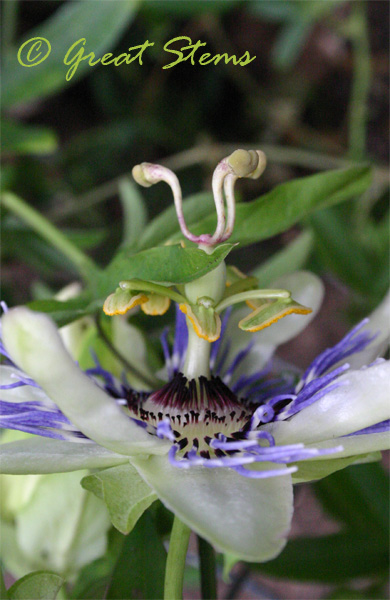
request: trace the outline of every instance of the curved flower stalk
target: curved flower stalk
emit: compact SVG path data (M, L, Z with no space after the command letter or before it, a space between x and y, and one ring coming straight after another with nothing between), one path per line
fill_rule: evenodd
M185 284L159 285L152 281L124 280L103 305L107 315L124 314L138 303L148 315L162 314L173 300L177 305L174 341L170 344L167 332L161 337L167 384L151 391L132 387L125 376L119 379L102 363L84 373L68 353L53 322L48 317L21 307L8 311L2 318L5 364L2 368L1 425L35 434L37 438L3 445L2 471L8 473L46 473L90 468L111 470L116 466L147 489L143 510L158 496L184 523L221 550L249 561L265 561L277 555L285 544L293 510L292 483L321 477L388 446L389 406L386 397L389 362L373 362L382 342L364 321L334 347L319 355L301 376L287 368L273 369L269 362L276 346L296 334L306 324L301 315L314 314L322 299L322 287L317 278L304 272L280 281L271 290L259 290L257 280L221 263L212 271ZM234 224L233 184L239 176L258 177L265 165L261 151L237 151L219 164L214 174L213 186L218 222L215 233L193 236L184 223L181 207L181 192L175 175L161 166L145 163L134 169L135 178L146 186L164 180L172 187L179 223L184 235L210 254L216 244L227 239ZM230 323L238 320L230 307L244 301L253 311L240 316L237 328L232 333ZM256 332L254 339L243 339L249 332ZM380 311L374 319L376 327L381 320ZM314 312L302 305L309 300ZM356 361L352 370L349 359Z

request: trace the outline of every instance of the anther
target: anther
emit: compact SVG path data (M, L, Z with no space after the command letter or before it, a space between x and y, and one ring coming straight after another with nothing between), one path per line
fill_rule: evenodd
M181 438L177 443L181 451L182 450L188 445L188 439L186 438Z

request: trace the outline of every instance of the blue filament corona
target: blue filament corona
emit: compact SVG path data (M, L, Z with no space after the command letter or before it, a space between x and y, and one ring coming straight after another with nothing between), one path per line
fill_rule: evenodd
M86 371L87 375L117 403L130 409L129 418L149 433L172 443L167 457L174 467L187 469L192 467L229 468L248 478L265 478L294 472L296 468L287 464L339 452L343 447L326 449L306 448L303 444L277 445L270 432L258 429L264 424L288 419L342 384L339 379L349 368L346 358L365 349L376 337L362 330L367 321L363 321L332 348L326 350L315 359L300 378L290 373L273 373L271 363L258 372L242 375L228 389L227 384L235 377L239 366L252 349L252 342L228 361L231 344L226 335L226 326L230 314L227 310L223 320L221 338L211 347L210 366L214 374L210 381L205 378L189 381L181 374L188 341L188 334L184 315L177 310L173 347L168 342L168 330L163 333L161 343L169 381L162 389L155 392L140 392L131 388L124 376L120 381L101 366L95 356L95 367ZM7 400L0 400L0 426L55 439L88 443L89 439L76 429L55 404L32 379L18 369L0 342L0 349L14 381L0 386L0 390L7 391ZM9 402L9 393L24 387L30 388L31 400ZM388 420L349 435L381 432L390 429ZM156 402L156 411L146 410L151 402ZM268 463L266 468L255 468L260 463Z

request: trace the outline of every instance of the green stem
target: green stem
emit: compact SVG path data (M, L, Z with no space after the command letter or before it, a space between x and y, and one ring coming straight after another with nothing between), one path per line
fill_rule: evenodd
M351 159L356 160L361 160L364 158L366 142L366 130L368 107L368 98L370 87L371 72L369 43L367 27L367 20L365 10L365 2L360 0L351 3L352 14L351 15L351 39L353 50L353 58L354 62L352 88L349 109L349 154Z
M56 600L68 600L68 596L66 592L66 589L65 584L64 584L57 593Z
M2 568L0 568L0 599L3 600L7 600L8 596L6 587L4 582L3 571L2 573Z
M215 600L217 597L217 584L216 573L215 552L211 545L201 537L197 536L198 544L198 549L200 565L201 587L201 596L203 600Z
M216 305L215 311L219 313L226 308L231 305L248 300L253 299L264 299L283 298L287 299L291 297L291 293L285 290L273 289L267 290L252 290L229 296Z
M210 377L210 361L211 343L197 335L190 321L187 316L186 320L188 332L188 341L185 362L182 369L182 373L188 380L197 379L202 376L206 377L208 380Z
M166 566L164 593L164 600L181 600L182 598L184 573L185 563L189 539L191 531L189 527L183 523L175 516L172 530L170 540Z
M69 259L79 272L83 278L89 280L92 274L97 272L97 268L93 261L80 250L59 230L54 226L42 215L13 193L9 192L4 192L1 197L4 206L16 215L51 245L61 252L65 257Z
M2 3L3 4L2 39L2 43L4 51L11 46L14 40L17 26L17 20L19 5L18 0L9 0Z

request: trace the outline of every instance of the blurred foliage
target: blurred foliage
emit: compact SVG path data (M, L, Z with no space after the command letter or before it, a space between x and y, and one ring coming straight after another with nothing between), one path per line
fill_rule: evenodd
M246 270L254 269L265 282L290 269L308 266L345 290L350 320L363 317L379 303L388 288L389 269L388 155L388 4L377 0L287 0L125 1L75 2L2 0L2 189L19 196L63 231L75 247L91 256L98 265L116 270L120 257L111 262L119 246L126 261L135 248L148 249L177 233L168 188L161 186L138 192L128 178L132 165L141 161L160 161L179 172L191 225L208 218L212 210L210 195L201 191L209 186L211 170L219 159L238 147L257 147L265 149L270 163L260 182L240 182L239 191L243 201L238 212L248 213L248 201L255 197L266 235L251 231L246 242L264 241L236 254L239 266ZM294 539L278 559L258 567L259 572L296 580L329 582L335 586L329 598L382 598L386 576L387 546L386 493L389 488L379 465L362 465L333 475L313 486L323 506L339 523L341 532L320 538ZM61 323L81 314L97 299L85 296L61 305L42 299L78 276L74 264L4 206L2 210L3 299L13 304L31 301L44 302ZM161 525L168 517L163 507L155 521L150 508L127 538L115 534L107 556L83 570L73 589L71 598L154 597L162 584L164 555ZM302 208L306 190L294 181L285 197L275 185L337 167L353 167L349 201L308 215L303 209L297 218L289 212L292 205ZM247 67L182 63L171 69L161 69L172 59L162 48L167 41L183 35L206 43L205 52L243 55L246 50L257 58ZM155 44L143 54L143 64L89 67L87 61L81 62L74 77L68 83L63 58L72 43L85 36L86 50L101 58L107 51L116 56L147 40ZM52 52L48 60L35 68L22 68L15 57L22 42L39 35L51 40ZM373 183L368 191L358 183L367 163L373 167ZM262 198L275 195L275 218L262 208ZM146 578L135 576L150 559L156 572ZM354 577L368 577L366 587L356 592L350 582ZM22 585L33 585L44 575L35 574ZM125 275L121 266L111 283ZM324 187L324 205L331 203ZM157 221L145 223L161 212Z
M171 155L169 166L178 167L185 194L200 191L214 163L226 153L223 144L269 146L270 165L261 183L242 183L242 195L247 198L295 176L346 164L350 151L348 135L349 119L357 110L350 95L362 62L360 41L385 9L380 2L311 1L181 2L119 2L113 12L111 2L101 2L97 12L91 2L7 2L3 3L4 56L2 109L3 167L2 187L18 194L60 226L79 230L79 245L92 248L98 262L111 257L120 240L124 207L117 202L121 178L135 162ZM357 95L365 138L362 158L377 165L372 191L358 201L313 217L308 226L314 229L314 266L332 273L349 286L352 306L358 317L375 306L384 294L388 283L387 209L385 200L388 183L383 167L388 155L382 127L387 99L382 90L373 111L364 108L372 98ZM7 241L15 235L4 218L4 296L12 303L29 300L31 284L44 272L47 281L56 290L70 278L53 251L35 239L33 252L28 252L29 267L22 258L23 246ZM167 71L160 68L171 59L163 49L164 42L183 34L206 43L205 51L242 55L246 49L258 58L247 67L182 63ZM143 54L143 64L91 67L83 60L69 83L65 78L67 67L61 63L68 47L83 35L86 39L85 51L100 57L109 50L115 56L148 39L155 44ZM35 68L22 68L15 60L20 43L37 34L52 39L52 55ZM385 42L362 61L371 61L371 71L366 74L371 92L383 84L383 56L386 52ZM169 204L169 191L161 186L145 192L150 217ZM246 258L243 267L250 269L284 243L277 237ZM101 238L91 239L90 228L101 232ZM367 272L373 275L374 285L366 286ZM23 276L24 286L17 285L15 278ZM185 150L193 146L192 156ZM360 92L368 85L362 81Z
M389 536L389 479L379 464L373 464L354 466L344 471L337 472L322 480L313 484L314 490L326 511L342 526L340 533L319 537L296 538L291 541L279 557L268 563L259 565L258 569L263 573L278 575L304 581L343 582L354 578L372 576L386 581L389 558L388 540Z

